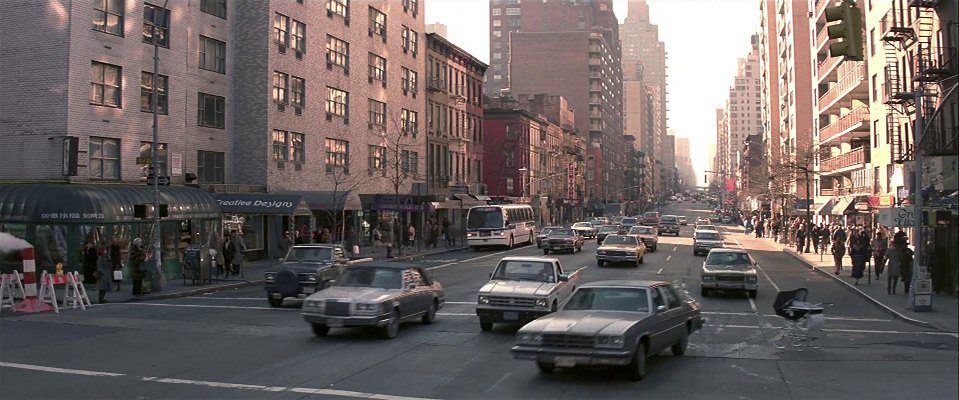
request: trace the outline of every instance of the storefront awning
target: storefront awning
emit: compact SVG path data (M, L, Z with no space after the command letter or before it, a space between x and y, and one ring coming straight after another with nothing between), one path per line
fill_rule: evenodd
M214 196L223 213L252 214L294 215L301 204L302 196L297 194L259 193L216 193Z
M114 223L140 220L134 216L134 206L140 204L153 205L154 188L149 186L122 185L48 184L8 184L0 186L0 221L11 222L84 223ZM160 186L160 204L166 204L168 208L168 215L165 219L173 220L219 218L220 210L212 195L205 191L191 187L175 186Z
M293 195L297 195L302 196L302 200L309 209L314 210L362 210L363 208L358 195L352 192L314 191L292 191L288 192L276 192L276 194Z
M835 203L833 199L829 199L824 203L815 207L815 215L829 215L834 207Z
M839 199L833 207L831 211L831 215L844 215L849 208L850 208L853 203L851 199L843 197Z

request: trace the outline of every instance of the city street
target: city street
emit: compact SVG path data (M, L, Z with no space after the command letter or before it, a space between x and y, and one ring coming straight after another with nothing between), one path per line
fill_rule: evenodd
M954 333L932 331L902 322L830 279L816 273L762 239L751 238L732 226L724 226L726 246L747 248L761 265L759 295L753 300L744 294L715 294L701 299L698 280L703 258L692 255L691 235L696 217L709 214L703 203L678 203L675 212L688 217L691 225L682 227L681 237L660 237L659 251L645 255L645 263L636 269L624 266L595 267L595 241L589 241L581 253L557 255L568 272L583 267L583 282L607 279L644 279L672 281L700 300L707 322L704 329L691 337L688 354L678 357L665 353L652 359L648 377L640 382L629 381L603 370L561 370L552 375L540 375L533 362L514 360L510 352L517 326L497 325L492 332L481 332L474 310L477 289L485 282L497 260L508 255L543 255L536 247L447 253L418 260L446 287L447 303L433 325L405 324L395 340L381 340L372 332L356 329L333 329L327 338L314 337L295 304L271 309L260 285L177 299L98 305L89 310L27 315L5 312L0 319L0 399L98 398L183 399L347 399L351 398L404 399L633 399L637 398L784 399L953 399L959 397L959 340ZM825 345L819 349L777 349L771 341L784 321L773 313L772 303L777 291L808 287L811 301L836 303L827 310Z

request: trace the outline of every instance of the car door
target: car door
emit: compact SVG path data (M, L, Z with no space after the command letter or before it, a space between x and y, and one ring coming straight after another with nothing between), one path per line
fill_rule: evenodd
M404 316L408 316L423 312L427 309L430 299L430 289L420 271L415 268L408 268L403 271L404 286L401 304L401 309L405 309Z
M650 354L654 354L660 352L668 342L668 323L667 318L668 306L665 298L659 290L655 287L651 287L650 290L652 308L651 309L652 313L648 318L652 321L649 326L650 338ZM660 307L665 307L665 310L659 311Z
M664 347L668 346L679 340L685 329L685 314L683 308L683 302L670 287L664 285L656 288L661 294L667 305L667 310L663 314L665 323L667 328L665 337L666 341Z

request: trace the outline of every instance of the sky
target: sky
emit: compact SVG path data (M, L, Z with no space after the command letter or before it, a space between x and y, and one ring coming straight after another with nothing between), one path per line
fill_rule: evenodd
M746 56L750 49L750 36L757 31L759 23L759 0L646 0L650 6L651 22L659 27L660 40L664 42L668 54L667 67L668 129L674 130L677 136L690 138L692 159L699 181L710 167L712 156L709 144L715 144L715 110L723 107L728 95L728 89L735 77L737 59ZM447 26L448 40L484 62L489 62L489 0L426 0L425 5L426 23L441 23ZM615 13L621 22L626 18L627 0L613 0Z

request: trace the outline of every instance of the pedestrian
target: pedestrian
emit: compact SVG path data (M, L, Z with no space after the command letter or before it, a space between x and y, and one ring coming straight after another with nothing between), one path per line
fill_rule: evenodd
M869 239L865 232L861 232L855 234L851 240L850 249L850 254L852 261L852 272L851 277L855 280L855 284L858 285L860 280L864 275L865 268L870 256Z
M382 233L377 225L373 228L372 235L373 244L374 250L372 251L376 254L383 245L382 237Z
M914 256L914 251L908 247L908 240L904 234L901 240L903 244L901 255L901 270L900 279L902 280L904 287L904 291L907 295L909 293L912 279Z
M225 276L229 276L232 269L232 265L234 256L234 248L232 244L232 234L227 233L224 238L222 245L221 253L223 260L223 264L224 268L222 272L223 272Z
M136 297L142 295L143 280L146 278L145 259L145 253L142 247L142 239L136 238L132 241L129 253L129 260L132 282L133 282L132 295Z
M407 230L408 244L408 245L411 249L414 247L415 241L416 230L413 224L411 223L410 223Z
M302 240L299 240L292 237L292 232L286 231L280 243L281 254L281 258L285 258L286 256L294 245L303 243Z
M438 237L439 233L439 225L432 222L429 226L430 232L429 230L430 243L431 241L433 249L437 248Z
M97 266L95 276L97 280L96 283L96 287L98 291L98 303L103 304L107 303L106 296L107 291L112 287L112 274L113 268L109 256L109 252L107 248L101 247L98 252Z
M445 238L447 247L454 245L453 240L450 229L451 227L450 221L446 218L444 218L442 224L442 230L444 238Z
M806 231L805 224L801 224L797 226L796 238L797 236L797 253L803 253L805 248L806 240Z
M898 238L893 240L892 247L887 250L884 255L884 262L887 266L886 272L887 276L887 294L896 294L896 290L900 276L903 272L903 261L906 257L906 243L904 239Z
M231 234L231 245L230 245L233 255L230 267L230 273L234 275L239 275L244 261L244 253L247 248L241 236L234 230Z
M98 281L96 277L97 261L99 256L98 251L92 240L88 240L84 247L83 254L83 284L94 284Z
M846 252L846 247L844 231L840 230L833 234L832 250L831 248L834 261L835 269L834 274L838 276L842 270L842 259ZM838 235L839 232L843 232L843 235Z
M876 231L875 238L872 243L873 255L873 259L875 267L875 273L877 280L880 278L884 268L883 259L889 246L887 233L884 228L880 226Z
M323 227L321 231L321 235L320 242L325 244L332 243L332 235L329 228L328 228Z

